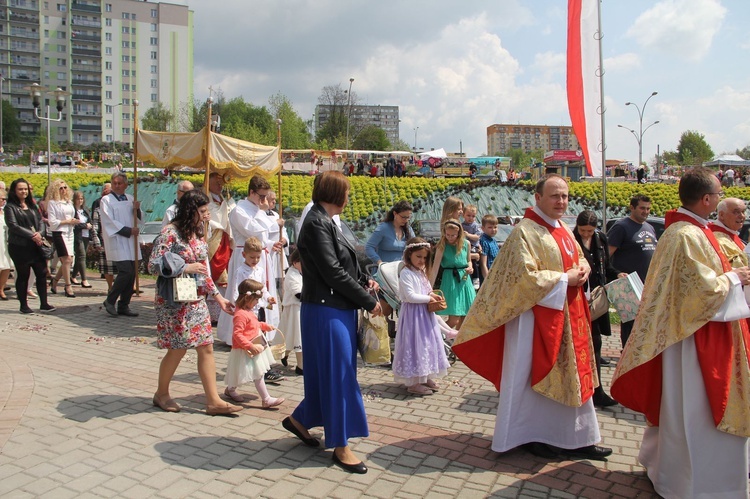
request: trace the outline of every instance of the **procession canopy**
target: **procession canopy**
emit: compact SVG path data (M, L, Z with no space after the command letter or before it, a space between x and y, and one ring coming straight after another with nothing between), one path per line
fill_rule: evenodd
M248 178L256 174L269 175L275 174L282 168L279 159L279 148L275 146L266 146L245 141L208 131L210 157L206 158L206 127L199 132L189 133L158 132L138 130L137 137L138 157L140 161L152 163L158 167L173 170L191 169L203 171L208 163L211 172L229 173L232 178Z

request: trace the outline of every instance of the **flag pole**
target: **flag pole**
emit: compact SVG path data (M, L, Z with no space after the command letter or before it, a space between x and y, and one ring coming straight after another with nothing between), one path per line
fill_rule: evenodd
M133 164L134 168L133 183L133 196L134 200L133 207L133 227L139 227L138 220L138 213L139 209L135 207L138 199L137 191L138 177L138 134L139 130L138 121L138 100L134 100L133 103L134 125L135 139L133 147ZM140 296L139 281L139 270L140 260L138 256L139 250L139 235L134 236L134 252L135 274L135 290L136 296Z
M602 42L603 38L601 16L601 10L602 0L597 0L598 20L598 28L597 35L599 50L599 73L600 95L601 142L602 170L602 229L606 234L607 222L607 177L606 154L605 125L605 113L606 111L604 103L604 72Z
M205 149L206 159L204 179L204 193L210 197L209 187L210 167L210 155L211 133L212 107L213 98L209 97L207 100L207 120L205 138ZM208 237L207 232L206 233L206 237Z

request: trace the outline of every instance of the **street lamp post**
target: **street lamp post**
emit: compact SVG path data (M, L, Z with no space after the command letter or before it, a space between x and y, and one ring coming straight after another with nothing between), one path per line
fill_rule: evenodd
M419 128L418 126L414 128L414 152L416 155L417 151L417 136Z
M639 117L639 132L619 124L617 126L629 131L633 134L637 141L639 149L638 164L638 169L642 164L643 138L646 131L651 127L660 122L658 120L650 124L644 130L643 125L643 118L645 111L646 105L650 99L658 94L655 90L645 101L641 107L632 102L626 102L625 106L633 105L637 110Z
M354 79L353 77L349 79L349 83L350 82L348 91L347 116L346 139L346 149L349 150L349 133L350 129L351 107L351 90Z
M116 154L116 131L117 129L115 117L115 108L124 104L121 102L111 106L111 112L113 120L111 121L113 122L112 126L113 132L112 137L113 158L113 162Z
M55 119L50 117L50 106L46 104L46 115L43 117L39 115L39 108L41 104L41 97L43 88L37 83L35 83L25 88L29 93L33 104L35 117L40 121L47 121L47 176L48 186L51 182L51 176L50 172L51 164L51 145L50 126L51 122L60 122L62 119L62 112L65 101L65 97L71 93L65 91L58 87L55 91L49 91L45 93L48 95L54 95L56 102L56 107L58 111L58 117Z
M5 78L0 74L0 153L4 153L3 140L3 85Z

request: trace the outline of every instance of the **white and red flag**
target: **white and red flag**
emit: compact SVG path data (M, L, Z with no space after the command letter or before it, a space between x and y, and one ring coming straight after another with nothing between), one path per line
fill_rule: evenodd
M569 111L573 128L586 161L587 173L592 176L602 176L602 158L601 149L603 145L602 120L602 96L601 85L602 69L600 65L600 35L598 15L599 0L568 0L567 76L567 90Z

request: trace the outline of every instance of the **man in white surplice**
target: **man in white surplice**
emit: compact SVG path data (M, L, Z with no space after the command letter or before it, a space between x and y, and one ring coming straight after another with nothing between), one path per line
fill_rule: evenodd
M247 198L238 202L235 208L230 214L229 218L236 247L232 254L227 271L228 275L227 289L236 289L239 283L235 282L235 274L238 267L244 260L242 253L242 249L247 238L253 236L259 239L264 249L259 265L266 269L271 268L269 258L278 258L278 252L283 250L283 242L270 239L271 229L275 228L277 232L279 224L268 217L265 212L268 208L267 197L270 190L270 185L266 179L256 174L249 182ZM217 333L219 339L230 345L232 341L232 316L222 312L219 317ZM266 283L261 283L266 286L270 295L278 301L275 284L271 285L269 272L266 270ZM278 326L278 304L270 312L276 312L275 315L267 314L266 323Z
M600 435L592 395L598 383L593 352L588 305L582 286L586 282L590 269L569 228L560 219L568 207L568 184L560 175L549 175L538 182L536 188L536 206L527 210L523 220L517 224L505 243L463 323L453 348L460 359L471 369L492 382L499 391L499 402L492 449L500 453L521 446L530 453L546 459L553 459L561 455L574 458L605 459L613 450L597 445Z
M741 288L750 284L750 270L747 266L733 268L707 222L723 194L720 183L711 170L699 166L685 173L679 183L680 209L667 212L665 219L666 230L660 238L651 264L631 336L626 345L614 376L611 394L623 405L644 414L649 424L644 433L639 457L657 493L666 498L748 498L748 471L747 444L750 433L750 369L747 350L750 340L746 319L750 313Z
M140 218L139 202L134 200L133 196L124 193L128 184L126 173L118 172L112 175L111 185L112 191L101 199L100 206L101 224L104 234L103 241L107 258L114 263L117 270L117 276L103 304L106 311L113 316L123 315L128 316L139 316L129 306L133 294L136 274L135 260L141 258L140 245L136 244L139 231L138 225L134 221L133 210L137 210Z

